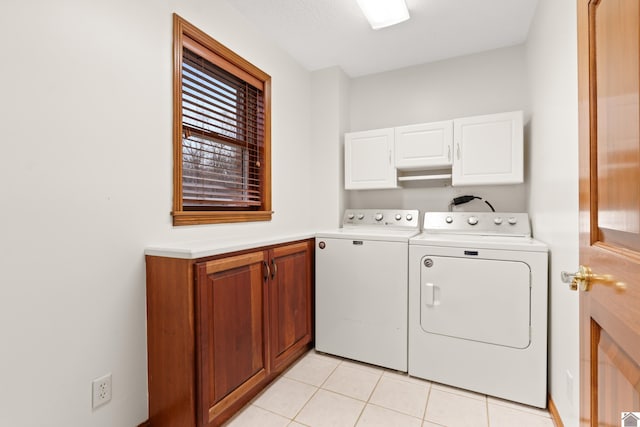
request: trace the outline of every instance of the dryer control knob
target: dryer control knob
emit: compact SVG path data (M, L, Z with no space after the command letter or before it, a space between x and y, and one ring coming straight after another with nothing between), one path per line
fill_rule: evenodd
M407 221L412 221L413 217L412 214L407 214L406 217Z
M478 218L474 216L470 216L467 221L469 225L475 226L478 222Z
M400 214L396 214L395 216L395 220L398 221L400 221L402 219L402 215Z
M447 224L451 224L453 222L453 218L451 216L447 216L445 219L445 221Z
M357 218L360 220L364 219L364 214L361 213L357 215Z
M497 225L501 225L503 223L503 219L501 217L498 217L494 218L494 223Z
M351 214L348 214L348 219L354 219L355 215L353 213L349 213Z
M376 213L375 216L375 220L377 221L381 221L383 218L383 214L381 213Z
M515 225L517 223L517 219L514 217L509 217L508 219L508 223L511 225Z

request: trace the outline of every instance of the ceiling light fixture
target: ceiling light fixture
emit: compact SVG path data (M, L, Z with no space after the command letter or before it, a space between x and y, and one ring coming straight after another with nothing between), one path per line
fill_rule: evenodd
M397 24L409 19L410 18L408 10L404 0L357 0L358 5L362 10L365 16L374 30Z

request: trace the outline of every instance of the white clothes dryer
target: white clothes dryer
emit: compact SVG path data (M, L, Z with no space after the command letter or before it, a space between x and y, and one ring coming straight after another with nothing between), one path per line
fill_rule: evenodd
M524 213L427 212L424 218L423 233L409 240L409 337L408 370L410 375L461 388L542 408L547 407L547 318L548 250L546 245L532 238L528 215Z

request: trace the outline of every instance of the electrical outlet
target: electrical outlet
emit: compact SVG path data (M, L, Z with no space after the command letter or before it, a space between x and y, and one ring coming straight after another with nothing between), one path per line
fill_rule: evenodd
M111 373L110 373L102 377L96 379L92 381L92 408L96 408L110 401L112 396L112 377Z

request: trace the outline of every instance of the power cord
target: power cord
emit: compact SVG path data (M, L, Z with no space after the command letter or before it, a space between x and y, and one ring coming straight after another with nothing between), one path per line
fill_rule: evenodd
M491 208L492 212L496 212L494 208L489 201L485 200L480 197L472 195L463 195L465 196L460 196L453 199L449 205L449 211L452 211L453 206L458 206L458 205L467 203L475 199L482 200Z

